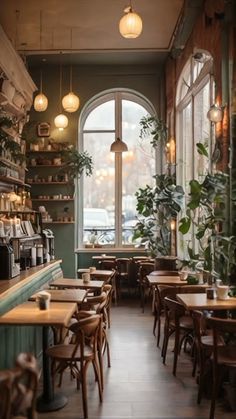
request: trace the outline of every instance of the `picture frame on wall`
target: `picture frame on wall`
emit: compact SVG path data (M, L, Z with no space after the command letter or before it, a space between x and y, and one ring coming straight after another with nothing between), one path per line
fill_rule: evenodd
M38 137L49 137L50 135L50 124L47 122L42 122L37 125L37 133Z

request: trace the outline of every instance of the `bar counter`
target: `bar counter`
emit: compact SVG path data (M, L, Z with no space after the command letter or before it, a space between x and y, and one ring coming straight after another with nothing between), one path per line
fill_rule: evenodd
M33 294L44 287L52 281L57 279L63 276L61 265L62 260L54 260L45 264L34 267L24 271L14 278L7 280L0 280L0 315L2 315L16 306L25 302ZM16 357L18 353L23 351L32 352L38 357L40 356L42 350L41 345L41 328L17 326L0 326L0 351L1 355L0 360L0 369L8 368L13 366Z

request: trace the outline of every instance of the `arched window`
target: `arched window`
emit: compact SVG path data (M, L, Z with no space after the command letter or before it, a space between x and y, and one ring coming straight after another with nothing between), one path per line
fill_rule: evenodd
M93 159L94 167L92 176L83 178L80 185L78 204L78 237L79 245L96 242L100 244L118 247L125 245L132 246L132 230L135 223L136 207L135 191L140 187L153 183L152 177L155 173L155 159L149 141L139 139L140 127L139 123L142 117L147 115L154 115L154 109L147 99L133 91L116 90L103 93L89 102L85 107L81 115L80 126L80 140L79 149L87 150ZM110 145L119 137L128 145L128 151L121 153L110 153Z
M213 91L214 83L212 75L212 67L213 63L212 58L207 52L201 51L197 51L189 60L186 64L178 80L176 100L176 123L177 121L176 140L177 147L176 154L176 160L177 166L176 171L177 183L183 186L186 194L186 204L189 190L189 181L193 179L201 179L210 168L210 159L208 160L198 153L196 143L202 143L208 149L209 157L212 153L213 145L213 140L211 137L210 123L207 117L207 113L213 100ZM179 256L184 257L187 255L186 244L190 241L193 248L197 251L194 239L194 229L182 238L180 235L178 241Z

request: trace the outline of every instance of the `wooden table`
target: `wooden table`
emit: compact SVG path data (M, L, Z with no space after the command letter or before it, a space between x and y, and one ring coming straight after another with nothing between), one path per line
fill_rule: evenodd
M187 281L180 280L180 277L178 276L170 276L152 275L147 275L147 277L149 285L154 286L161 285L165 285L170 286L168 285L176 286L180 286L187 285Z
M182 294L177 294L177 297L180 302L184 305L186 309L191 310L225 310L236 309L236 298L230 297L228 299L224 300L220 300L216 298L214 299L207 299L207 297L206 293L197 294L188 294L180 293Z
M41 412L47 412L57 410L65 406L67 402L67 398L61 394L54 394L51 378L51 365L50 358L46 356L46 351L49 346L49 332L50 326L67 326L73 314L77 310L77 305L74 303L52 302L51 301L49 310L39 310L39 309L35 302L26 302L19 305L14 308L0 317L0 324L7 325L20 325L24 326L26 325L43 326L42 342L43 352L43 395L38 399L37 406L37 410Z
M108 281L114 273L114 271L112 270L101 270L97 269L92 272L89 271L91 270L84 268L86 269L78 269L78 274L86 273L90 273L92 280L96 279L106 281Z
M104 284L104 281L100 281L92 280L86 283L84 283L82 279L60 278L50 283L50 286L60 288L76 288L88 290L101 291L102 288Z
M79 304L82 303L87 293L86 290L82 289L73 289L75 290L70 289L66 289L62 290L58 289L48 289L44 291L47 291L51 296L51 301L54 302L70 302ZM29 299L31 301L35 301L39 292L32 295Z

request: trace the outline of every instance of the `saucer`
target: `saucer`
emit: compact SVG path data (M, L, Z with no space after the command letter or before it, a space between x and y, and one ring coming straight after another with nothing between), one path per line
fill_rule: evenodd
M221 298L217 297L218 300L227 300L231 297L227 296L226 298Z

